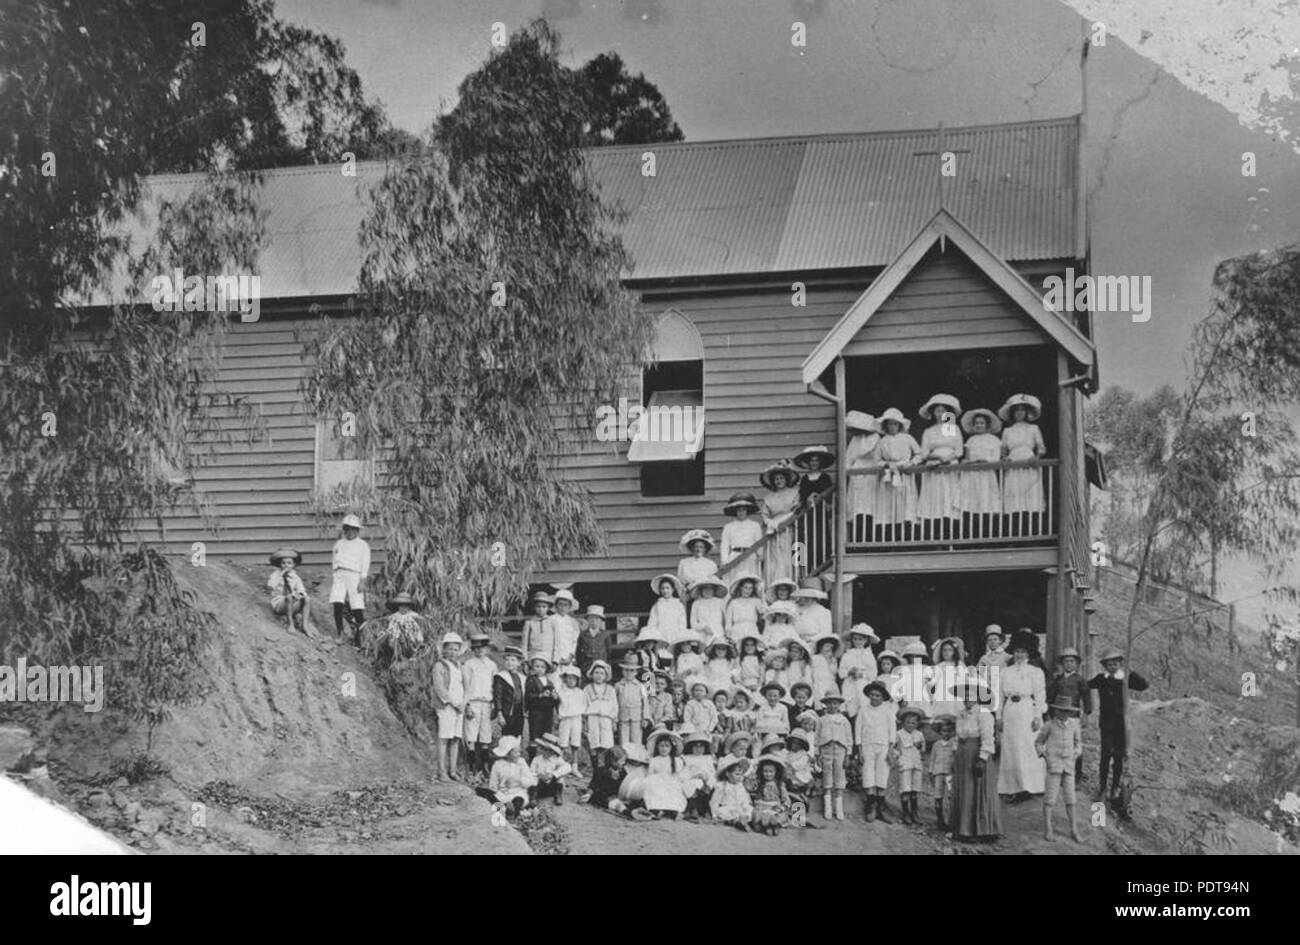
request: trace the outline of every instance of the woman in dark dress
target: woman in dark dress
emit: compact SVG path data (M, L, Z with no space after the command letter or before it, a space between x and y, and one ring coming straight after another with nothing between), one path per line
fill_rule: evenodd
M962 701L962 707L956 716L955 729L957 744L953 765L953 796L949 826L955 838L963 840L991 840L1001 835L1000 802L997 792L998 774L995 752L995 718L988 706L992 703L990 689L977 679L969 679L950 690L954 698Z

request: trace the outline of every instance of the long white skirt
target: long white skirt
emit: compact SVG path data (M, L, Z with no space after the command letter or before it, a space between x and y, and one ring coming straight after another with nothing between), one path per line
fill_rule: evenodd
M1025 697L1018 702L1004 702L1001 756L997 789L999 794L1016 794L1022 792L1041 794L1045 789L1045 762L1036 754L1035 745L1036 735L1032 729L1034 706L1033 699Z

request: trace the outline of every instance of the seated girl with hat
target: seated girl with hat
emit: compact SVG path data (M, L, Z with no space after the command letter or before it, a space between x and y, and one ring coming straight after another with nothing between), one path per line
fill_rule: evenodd
M508 817L513 817L530 801L530 790L536 786L538 780L528 765L522 760L520 737L513 735L503 735L492 752L496 759L489 774L487 786L474 789L478 795L503 808Z
M716 784L710 798L709 810L715 822L732 826L744 832L748 830L753 816L753 802L743 780L749 765L749 759L741 755L728 755L719 760L716 772Z
M759 635L759 624L763 616L765 608L762 597L762 584L755 576L742 576L734 580L729 590L730 594L724 609L724 630L726 638L737 645L745 635Z
M716 577L710 577L695 582L690 588L691 603L689 621L689 628L698 634L700 641L707 644L715 639L725 639L724 626L725 597L728 590L727 585Z
M665 572L651 579L650 586L658 596L651 608L645 629L666 642L673 643L684 636L688 628L686 608L682 600L682 582L674 575Z

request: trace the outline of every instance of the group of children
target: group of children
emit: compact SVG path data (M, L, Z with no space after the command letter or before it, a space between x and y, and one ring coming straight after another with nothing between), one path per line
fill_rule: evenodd
M371 554L369 544L360 537L362 523L355 514L347 514L341 522L342 535L332 547L331 564L332 582L330 596L337 636L342 640L346 623L352 630L354 644L360 645L360 629L365 620L364 587L371 567ZM305 583L296 569L302 564L302 554L292 547L282 547L271 554L269 560L274 569L266 581L273 613L284 618L288 627L312 636L316 635L311 619L309 596Z

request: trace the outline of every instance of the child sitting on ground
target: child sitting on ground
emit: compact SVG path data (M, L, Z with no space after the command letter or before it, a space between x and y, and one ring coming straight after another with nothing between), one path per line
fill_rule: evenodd
M815 775L815 761L810 751L811 739L808 733L801 728L792 729L786 740L787 750L786 759L790 768L790 775L786 785L801 814L807 810L809 798L813 791ZM802 822L795 826L804 826Z
M690 635L679 640L674 647L675 654L674 671L675 675L692 683L696 677L704 675L704 661L699 652L700 642L693 631Z
M765 754L759 758L757 764L757 781L756 790L752 798L754 811L752 820L755 830L773 837L778 835L781 828L790 824L790 798L785 786L786 767L782 760Z
M691 820L709 816L709 803L716 777L714 756L711 751L712 739L708 733L696 731L686 734L684 738L685 755L682 759L682 778L683 790L687 798L686 819Z
M558 739L549 732L532 740L532 746L536 751L529 768L536 780L535 786L530 789L530 797L534 803L541 798L550 796L557 807L563 804L564 777L572 772L572 766L563 759L563 749Z
M730 825L742 831L748 830L753 816L753 803L742 780L750 762L744 756L729 756L720 759L716 773L717 783L710 798L709 807L713 819L718 823Z
M285 616L288 629L300 629L305 633L309 633L310 621L307 590L303 581L296 571L296 566L301 564L302 556L296 549L286 547L277 550L268 559L278 570L272 572L266 583L270 594L273 613Z
M516 815L529 800L530 790L537 784L537 780L528 766L520 757L520 739L512 735L503 736L492 752L497 759L492 766L487 787L475 788L478 795L502 807L508 816Z
M580 797L580 801L621 814L626 812L626 806L619 798L619 790L626 775L625 765L627 757L623 748L615 747L605 752L600 762L594 765L591 779L587 791Z

